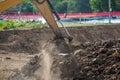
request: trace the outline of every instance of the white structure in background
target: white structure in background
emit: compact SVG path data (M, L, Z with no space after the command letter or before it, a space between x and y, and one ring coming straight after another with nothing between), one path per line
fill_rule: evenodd
M94 20L86 21L82 21L82 23L87 23L94 24L98 24L102 23L100 24L105 23L109 23L108 19L103 19L105 20ZM120 23L120 19L111 19L111 23Z
M43 17L41 17L36 20L34 21L38 22L42 22L43 25L44 23L45 25L46 21Z

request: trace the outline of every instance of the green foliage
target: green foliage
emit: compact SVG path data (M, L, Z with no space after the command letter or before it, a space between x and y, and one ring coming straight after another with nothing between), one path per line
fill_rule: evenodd
M24 24L25 23L15 22L11 20L8 21L4 20L5 21L0 21L0 30L6 29L17 28L22 27Z
M50 0L58 13L79 13L94 12L103 12L108 11L108 0ZM38 13L39 11L31 1L32 0L25 0L25 2L21 3L22 4L16 6L11 9L7 10L12 12L14 11L16 12L18 11L27 12ZM111 0L112 11L120 11L120 0Z
M32 5L34 4L30 1L32 0L24 0L26 1L13 7L7 10L6 12L19 12L17 11L26 12L35 12L33 13L39 12L37 8L36 9L35 5Z
M34 12L34 11L38 12L37 8L34 6L30 0L27 0L21 4L22 8L21 11L24 12Z
M50 0L58 13L74 13L87 12L91 12L90 5L89 4L89 0ZM17 5L18 6L11 8L13 9L9 9L9 11L12 11L10 12L15 11L18 12L16 11L27 12L33 12L31 13L35 12L33 13L39 12L37 8L32 4L31 0L27 0L21 4Z
M51 0L51 1L53 4L55 8L58 12L59 13L76 13L87 12L91 12L90 5L89 4L89 0L56 0L58 1L54 0Z
M116 6L116 10L119 11L120 11L120 0L115 0Z
M93 12L104 12L108 11L108 0L90 0L90 2L91 8ZM111 3L112 11L115 11L116 9L116 2L115 1L117 0L111 0Z
M67 11L67 1L65 0L50 0L52 4L53 6L54 4L54 7L58 13L66 13Z
M46 24L42 24L41 22L36 23L36 22L29 21L25 22L17 22L10 20L9 21L3 20L4 21L0 21L0 30L8 29L19 28L23 27L26 28L24 27L29 28L39 28L43 26L46 26Z
M73 9L77 10L74 12L83 12L81 13L86 12L91 12L90 5L89 4L89 0L76 0L73 8ZM72 4L71 3L71 5L72 5Z

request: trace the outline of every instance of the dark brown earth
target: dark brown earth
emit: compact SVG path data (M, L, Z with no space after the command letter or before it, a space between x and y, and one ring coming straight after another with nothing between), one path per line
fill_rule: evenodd
M38 47L42 41L46 41L51 40L54 38L54 35L52 31L50 30L52 29L46 28L41 28L43 29L38 29L22 30L12 30L4 31L0 31L0 50L6 51L23 53L24 52L30 53L34 53L38 52L37 46ZM92 42L102 40L111 40L118 39L120 38L120 34L119 36L120 30L119 25L109 26L110 25L102 26L98 25L100 26L96 26L92 27L94 26L84 27L69 27L68 29L73 37L73 41L72 44L79 45L81 43L88 42ZM61 30L64 35L65 36L66 36L64 30Z
M92 43L82 44L80 49L76 51L72 55L61 58L61 61L59 61L64 63L60 64L61 68L62 73L63 72L62 76L63 78L66 77L73 78L73 80L120 80L120 40L109 40L107 41L103 41Z
M73 36L73 40L71 43L71 47L72 53L68 54L70 55L63 56L54 54L53 57L53 69L57 69L55 68L59 66L61 74L60 75L62 80L120 80L120 34L120 25L115 25L109 26L111 25L102 26L98 25L100 26L79 27L68 27L68 29L72 35ZM47 44L53 40L54 36L53 32L48 28L43 28L39 29L21 30L16 30L0 31L0 53L5 54L5 53L8 54L12 53L15 54L23 54L29 53L26 55L34 55L42 51L42 46L43 44ZM35 69L40 67L40 65L38 63L38 58L35 62L35 68L33 67L36 71L37 69ZM29 66L34 66L29 62L28 62ZM66 36L63 30L61 30L64 35L65 36ZM13 77L9 80L15 80ZM40 57L41 56L37 57L34 57L35 59ZM22 70L22 73L24 73L24 70ZM53 49L53 53L55 52ZM7 59L9 58L10 59L8 56ZM34 72L32 73L36 72L33 70Z

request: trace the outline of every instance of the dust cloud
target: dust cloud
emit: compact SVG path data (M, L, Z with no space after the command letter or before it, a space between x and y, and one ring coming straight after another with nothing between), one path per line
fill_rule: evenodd
M55 46L52 44L46 44L48 45L44 45L42 50L40 54L42 55L41 60L41 73L40 71L41 75L41 80L61 80L60 77L60 73L59 69L56 68L56 69L55 68L53 69L53 60L54 62L53 58L54 60L53 55L57 53L59 53L53 49L55 49ZM57 70L58 71L54 71L57 73L53 73L55 72L52 70Z
M53 69L53 64L54 58L53 56L58 53L58 50L56 50L54 45L50 43L45 43L44 41L44 45L42 45L40 53L31 58L29 62L28 62L22 67L21 71L17 72L13 75L10 76L8 80L61 80L60 76L61 74L59 67L54 67Z
M45 80L52 80L51 69L53 60L52 62L52 60L51 56L48 54L50 53L48 53L44 50L41 52L43 53L42 66L42 79Z

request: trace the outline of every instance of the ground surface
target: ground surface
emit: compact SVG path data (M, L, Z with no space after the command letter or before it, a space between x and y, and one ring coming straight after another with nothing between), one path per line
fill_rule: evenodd
M59 53L51 46L45 46L44 48L46 48L45 51L49 52L52 57L52 62L49 63L49 67L51 65L50 69L54 70L52 72L56 73L57 69L59 73L59 77L63 80L120 80L120 39L119 41L120 35L120 27L119 25L115 25L111 26L110 25L102 26L98 25L100 26L78 27L69 27L68 29L72 35L74 39L71 44L72 46L72 53L68 55L58 55ZM38 63L41 63L41 61L38 61L39 59L36 60L37 57L33 57L34 55L38 55L38 58L41 58L41 53L47 53L43 51L43 46L44 45L48 44L53 39L54 35L51 29L45 28L41 29L37 29L23 30L14 30L0 31L0 73L0 80L7 80L9 77L9 80L30 80L29 77L28 72L30 73L29 69L33 69L32 73L36 76L33 80L38 80L38 79L42 80L36 75L36 69L40 67ZM18 78L21 76L16 75L17 73L18 71L19 73L22 77L26 75L29 78ZM48 61L51 61L51 59L49 60L49 58L50 57L45 56ZM28 68L28 66L26 69L26 64L33 67ZM54 80L59 80L57 74L57 79L51 79ZM63 30L62 29L62 33L66 36ZM31 58L32 58L33 61L31 63ZM52 49L49 49L49 47L52 47ZM46 71L49 71L48 67ZM9 76L14 75L11 77ZM35 58L35 61L33 60ZM48 79L43 79L46 80Z

